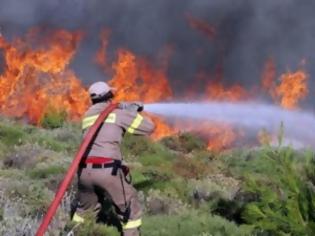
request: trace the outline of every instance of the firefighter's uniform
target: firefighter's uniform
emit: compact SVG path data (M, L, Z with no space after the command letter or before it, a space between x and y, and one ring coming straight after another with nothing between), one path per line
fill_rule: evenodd
M141 225L141 215L142 213L136 190L126 179L121 167L122 156L120 146L123 136L126 132L136 135L148 135L153 132L154 126L151 120L142 116L138 112L117 108L109 114L99 131L94 141L87 152L87 158L80 169L78 189L78 198L79 202L77 210L73 218L74 221L80 222L84 221L84 211L92 209L97 215L100 209L100 198L106 197L110 199L115 206L120 217L123 230L123 235L127 236L139 235L139 228ZM110 103L102 102L91 106L85 114L82 123L82 128L85 135L89 128L93 125L99 115Z

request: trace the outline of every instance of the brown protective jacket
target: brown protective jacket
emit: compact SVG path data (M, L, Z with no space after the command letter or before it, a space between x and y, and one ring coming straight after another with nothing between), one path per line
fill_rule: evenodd
M126 132L136 135L148 135L152 133L154 129L154 125L152 121L148 118L144 117L137 112L118 108L111 112L102 126L88 152L87 158L92 156L95 157L105 157L114 159L119 160L123 159L121 154L120 145L123 137ZM97 103L89 108L85 114L82 123L82 128L85 134L89 127L93 125L96 120L98 116L110 103Z

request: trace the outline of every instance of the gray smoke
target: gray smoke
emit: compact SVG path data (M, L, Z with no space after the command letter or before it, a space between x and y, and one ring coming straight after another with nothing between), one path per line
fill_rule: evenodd
M204 70L211 74L215 72L215 68L222 62L224 74L225 84L240 83L250 87L258 85L263 65L267 58L271 57L275 59L278 75L289 69L295 70L303 58L307 60L306 68L312 76L315 72L315 40L315 1L289 0L211 0L200 0L196 1L186 0L161 0L157 1L137 0L26 0L0 0L0 26L3 34L10 38L25 32L32 26L40 26L47 28L81 29L86 32L86 36L72 65L75 70L86 83L104 78L103 72L93 63L93 56L99 45L98 34L103 27L108 27L113 31L109 47L111 60L115 57L115 50L119 47L126 47L137 53L150 58L157 63L156 57L165 45L172 45L174 52L168 72L171 83L177 92L189 86L193 81L197 71ZM186 17L187 13L217 27L216 37L212 40L207 39L202 33L189 27Z
M257 103L244 103L208 102L206 103L165 103L149 104L145 105L145 110L149 112L163 116L171 120L193 120L192 124L195 124L195 130L199 128L200 121L215 122L231 124L235 127L239 127L247 131L247 133L252 133L256 134L263 129L275 135L279 132L279 129L283 124L284 128L284 136L288 142L296 147L310 146L315 148L315 135L313 131L315 128L315 114L311 112L301 111L288 111L276 106ZM185 130L185 127L181 127L181 130Z

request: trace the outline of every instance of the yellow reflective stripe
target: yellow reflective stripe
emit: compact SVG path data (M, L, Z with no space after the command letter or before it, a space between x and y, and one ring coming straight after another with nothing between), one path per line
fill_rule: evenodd
M133 133L135 132L135 128L136 130L140 125L143 119L143 117L139 114L137 114L136 118L135 118L130 126L127 130L128 131L126 132Z
M72 221L79 223L83 223L84 222L84 218L83 218L76 213L73 215Z
M97 119L99 115L93 115L95 116L90 116L83 119L82 122L82 128L83 130L93 125L94 123Z
M129 221L125 224L123 224L123 229L131 229L140 227L142 223L142 220L140 219L136 219L138 220L131 220Z
M82 128L83 130L93 125L99 116L100 115L93 115L95 116L90 116L83 119L82 122ZM105 123L115 123L116 121L116 114L114 113L110 113L107 118L106 117Z
M105 123L115 123L116 121L116 114L114 113L110 113L107 118L106 117Z

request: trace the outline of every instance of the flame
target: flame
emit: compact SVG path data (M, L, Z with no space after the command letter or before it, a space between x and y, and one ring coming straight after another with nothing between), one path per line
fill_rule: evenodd
M117 89L115 99L119 101L142 101L147 103L166 100L172 97L172 91L169 85L163 69L157 69L148 63L145 59L138 57L130 51L121 48L118 52L118 57L116 62L114 62L112 66L114 73L113 79L109 81L110 85ZM156 125L156 129L153 135L154 138L159 138L173 134L174 130L167 125L162 119L155 117L153 119Z
M2 113L11 116L20 117L27 116L31 123L38 124L49 108L53 108L58 111L66 111L71 119L79 118L88 104L88 96L85 90L73 72L67 68L77 48L82 37L82 33L78 32L70 32L63 30L57 30L46 35L42 36L40 29L34 27L23 39L16 39L9 43L3 38L0 39L0 49L4 51L5 65L5 71L0 77L0 105ZM34 48L30 47L34 42L42 42Z
M113 79L109 81L109 84L115 88L117 88L117 94L116 99L120 101L125 100L132 101L154 102L159 101L166 100L172 97L172 91L169 85L167 78L163 69L156 69L151 65L143 58L138 57L130 51L121 48L118 52L118 56L117 61L113 63L112 67L114 71Z
M117 89L115 93L115 101L139 101L148 103L167 100L171 98L173 94L166 76L166 72L171 52L170 48L167 48L166 53L162 57L162 64L161 68L156 68L145 59L136 55L129 50L122 48L117 51L117 58L110 66L107 57L107 48L110 34L108 29L101 32L101 46L95 57L96 61L101 67L105 73L112 74L112 79L108 83L113 87ZM151 116L157 126L152 138L156 139L173 134L176 131L169 126L160 118Z
M217 82L209 82L206 88L206 97L210 100L218 100L233 101L233 102L242 100L246 98L247 94L246 90L242 87L238 85L235 85L228 88L225 88L221 83Z
M146 58L140 57L129 50L122 48L118 49L116 60L109 66L106 50L109 39L109 31L107 30L101 32L101 45L100 49L96 55L96 61L107 74L112 73L112 80L108 81L111 86L117 89L115 99L118 101L142 101L146 103L162 101L168 100L173 98L173 93L168 81L166 74L171 53L172 48L168 48L162 57L162 66L158 68L151 63ZM209 149L216 150L220 150L221 148L230 146L235 139L236 135L231 126L205 123L206 124L198 124L200 128L199 133L203 133L209 140ZM235 101L244 98L246 94L245 90L238 86L234 86L226 90L220 82L223 77L223 70L220 63L216 69L214 78L217 82L209 82L206 88L205 94L207 99L226 100L231 100ZM153 139L159 139L163 137L178 133L181 131L192 131L196 129L194 122L188 124L177 121L173 121L171 125L161 118L150 115L156 125L156 129L153 135ZM210 31L209 27L205 25L201 21L189 16L188 19L191 25L209 35ZM206 73L199 73L197 78L201 84L207 81L208 77ZM196 91L190 90L190 95L195 97ZM211 34L215 31L211 27ZM197 90L197 86L194 88Z
M208 129L204 129L211 134L210 138L208 138L208 149L214 151L220 151L227 148L231 147L234 142L235 142L237 138L240 138L240 134L239 134L235 131L231 125L225 124L211 124Z
M5 65L4 71L0 76L0 109L3 114L16 117L27 117L32 124L39 124L47 112L65 112L71 120L79 119L86 110L90 103L88 94L86 90L69 66L77 50L83 36L82 32L72 32L64 30L44 31L38 28L32 28L24 37L15 39L10 42L0 35L0 49L3 53ZM174 96L167 75L168 67L173 48L168 47L152 61L125 48L117 49L113 62L108 59L107 51L111 30L105 29L100 34L101 46L95 57L95 62L101 66L102 70L112 78L108 83L113 87L117 88L115 100L120 101L140 101L147 103L172 100ZM241 131L234 129L231 125L220 123L198 122L198 128L196 129L195 121L186 122L174 120L170 122L157 117L151 116L157 127L153 136L154 140L184 131L196 132L208 141L208 149L218 151L232 146L243 135ZM288 109L296 108L301 100L307 96L308 90L307 86L308 76L302 69L292 73L285 73L276 81L276 69L274 60L270 58L266 62L262 75L261 85L264 90L268 92L275 101ZM187 92L186 98L191 99L235 101L245 100L253 96L245 88L237 84L228 87L223 84L223 62L222 57L215 69L214 73L198 72L191 87ZM188 15L187 20L191 27L200 31L210 39L215 36L215 28L198 19ZM258 134L258 139L262 142L268 142L267 136L263 134Z
M216 151L220 151L224 149L228 148L232 146L236 139L242 135L239 131L235 130L231 125L223 123L203 121L198 121L198 127L195 120L190 121L175 121L174 127L177 131L194 133L202 137L206 141L208 150Z
M152 137L154 140L158 140L164 137L170 136L175 134L179 133L179 129L175 127L168 124L167 121L159 117L148 114L147 114L152 120L154 122L155 126L155 130L153 134L152 133Z
M283 74L280 78L280 83L278 87L276 87L275 91L276 95L280 98L280 103L282 107L289 109L293 109L297 107L300 100L301 100L307 96L308 92L307 82L309 77L308 76L303 70L298 70L297 72L293 73L287 73Z
M262 86L271 96L275 102L280 103L281 106L287 109L292 109L297 108L300 101L308 95L308 91L307 82L309 78L305 71L301 69L293 73L289 72L285 73L281 75L278 81L276 81L276 69L275 64L273 59L267 59L262 76L262 80L261 82Z

